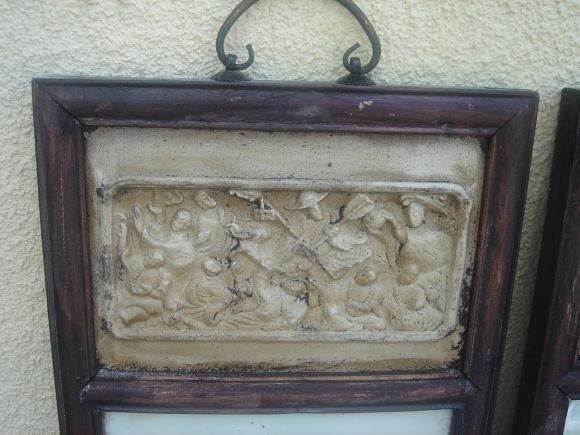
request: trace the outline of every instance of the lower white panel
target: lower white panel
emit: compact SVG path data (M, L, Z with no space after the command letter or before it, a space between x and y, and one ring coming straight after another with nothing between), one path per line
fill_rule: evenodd
M580 401L576 400L570 402L564 430L563 435L575 435L580 434Z
M435 410L431 411L417 411L374 413L325 414L237 415L160 414L116 413L104 413L104 431L106 435L278 435L442 435L449 434L453 414L453 410Z

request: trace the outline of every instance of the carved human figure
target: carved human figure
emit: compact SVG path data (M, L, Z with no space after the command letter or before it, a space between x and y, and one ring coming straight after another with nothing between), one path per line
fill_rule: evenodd
M237 241L237 245L232 248L234 257L239 254L244 254L257 264L267 270L273 270L277 268L277 264L274 261L272 253L265 249L264 244L272 238L272 232L265 224L245 223L241 223L233 222L226 225L229 234Z
M237 216L233 214L233 221L225 225L229 235L237 242L232 245L232 255L244 254L257 264L267 271L284 273L287 271L284 264L289 262L300 253L290 249L291 241L295 241L297 237L287 220L278 211L269 200L265 198L264 194L253 191L232 191L238 196L254 203L255 207L249 217L250 219L243 222L237 222ZM278 236L273 239L274 234Z
M355 276L354 280L349 289L347 296L346 309L349 315L353 317L353 321L366 329L379 330L385 329L386 325L382 305L384 297L382 289L376 284L379 277L379 273L374 267L366 266L360 269Z
M124 323L128 326L141 321L145 321L152 317L161 314L163 307L162 302L166 288L170 283L171 278L163 268L165 261L163 254L156 250L142 252L130 243L126 216L118 213L117 218L118 222L117 245L121 260L127 275L128 289L131 295L135 296L127 306L123 306L119 311L119 315Z
M311 329L315 329L318 311L320 313L322 323L331 330L348 330L354 326L345 310L343 285L341 281L354 266L363 263L372 256L372 250L367 246L368 240L368 235L360 231L353 225L347 222L334 225L329 225L323 230L324 238L316 249L318 266L313 269L313 277L314 289L311 293L318 297L319 307L315 307L309 314L308 323Z
M382 242L386 249L386 253L388 261L392 268L395 269L401 247L408 241L407 234L403 222L391 211L384 208L377 207L362 218L362 224L364 229Z
M164 234L155 234L145 225L141 209L135 205L133 221L134 227L140 237L143 251L150 251L155 250L161 253L165 260L163 267L171 278L171 284L165 288L164 305L167 309L174 311L184 304L184 292L189 280L188 276L194 272L193 267L196 257L196 252L189 231L193 226L193 215L188 209L180 208L175 212L170 222L170 230Z
M371 257L373 251L367 246L368 240L368 235L358 229L354 222L364 216L374 208L375 204L366 195L358 194L354 194L350 199L346 205L343 214L344 220L334 225L328 225L324 230L324 237L322 241L318 243L318 258L320 263L323 268L332 278L337 279L341 278L347 270Z
M180 204L182 203L184 199L182 194L177 191L156 188L153 193L153 200L147 204L147 208L155 216L155 225L160 226L166 222L166 213L167 207Z
M238 329L250 329L273 330L288 329L302 318L305 308L303 302L285 293L275 276L262 270L256 270L255 266L245 257L240 257L231 265L231 269L235 276L234 285L230 290L234 296L224 327Z
M389 227L393 236L397 239L399 243L403 244L407 242L407 234L403 225L392 213L384 209L375 208L362 218L362 223L367 230L381 240L386 242L388 239L385 235L384 228Z
M357 264L359 264L371 257L372 253L371 249L366 244L368 241L368 236L364 233L348 227L344 225L339 226L329 226L324 230L325 240L318 248L319 261L323 268L332 278L337 279L341 278L346 270Z
M295 205L285 207L289 210L303 210L306 216L311 219L317 221L323 221L324 215L320 207L320 202L328 196L328 192L323 193L315 192L300 192L297 197Z
M234 298L230 290L228 290L226 282L223 275L225 270L224 266L221 262L214 258L206 258L201 264L201 273L196 274L194 282L186 291L186 299L189 304L178 311L177 316L178 320L194 328L213 327L217 326L228 314L228 310L233 304Z
M430 197L425 195L417 195L401 197L405 212L408 228L408 241L401 249L399 260L399 268L398 281L400 285L394 290L387 306L391 319L391 325L397 330L420 331L433 330L441 324L446 303L447 277L450 268L453 242L450 236L433 225L426 225L426 209L447 219L450 215L445 208Z
M157 249L165 255L167 268L176 274L180 274L186 271L192 265L195 258L195 250L187 231L193 226L193 218L192 214L189 210L182 208L177 210L174 214L169 225L170 231L162 236L151 233L151 229L145 226L141 209L137 205L134 209L133 223L137 232L141 237L145 249Z
M441 312L427 302L424 289L420 286L415 284L414 285L404 286L396 288L393 295L394 303L390 308L391 318L391 326L396 330L420 332L434 330L440 325L443 319Z
M347 330L354 327L345 309L343 285L340 281L352 267L365 261L372 256L372 250L367 246L368 240L368 235L358 229L359 228L347 219L343 221L326 225L322 230L323 238L316 243L309 243L299 242L304 259L309 266L302 278L307 298L308 309L302 322L302 328L306 330L317 330L324 328L335 330ZM322 216L315 210L319 210L318 203L328 194L319 194L307 192L303 195L299 195L296 205L289 209L308 210L306 214L310 219L315 220ZM352 209L358 208L358 203L354 204L352 197L350 203ZM349 214L349 204L345 208Z
M222 207L218 205L215 199L205 190L198 190L194 196L195 202L200 208L198 220L198 240L200 244L197 251L201 255L221 256L225 254L230 246L230 239L226 230L224 220L224 211Z
M434 224L426 225L426 211L428 210L446 220L450 219L449 213L440 203L425 195L418 195L414 196L403 196L402 201L409 229L408 234L408 242L401 250L399 260L400 270L416 268L419 274L423 274L438 270L449 266L452 255L452 240L450 235Z

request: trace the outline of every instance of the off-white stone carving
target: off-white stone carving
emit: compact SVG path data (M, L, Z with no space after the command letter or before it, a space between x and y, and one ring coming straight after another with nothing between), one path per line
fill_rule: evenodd
M103 311L110 329L117 338L210 339L253 338L283 340L313 338L317 340L361 339L391 341L430 340L442 337L455 326L457 304L465 253L465 235L470 205L461 188L449 184L448 192L423 182L424 188L406 192L385 190L371 193L332 191L241 190L124 186L111 195L112 233L112 294Z

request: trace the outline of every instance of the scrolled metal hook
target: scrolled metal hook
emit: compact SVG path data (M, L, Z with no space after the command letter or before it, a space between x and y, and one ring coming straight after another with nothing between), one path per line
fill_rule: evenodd
M343 57L343 63L346 69L352 74L361 76L366 74L373 70L379 62L381 57L381 47L379 39L370 21L358 6L351 0L336 0L342 5L354 16L365 32L371 44L372 50L372 54L370 62L363 67L359 57L351 57L354 52L360 48L360 44L357 43L346 51ZM228 34L232 27L243 14L259 0L243 0L230 14L226 19L219 30L216 42L216 50L219 58L226 69L226 77L242 77L239 75L227 75L228 72L241 71L247 69L253 64L254 58L254 52L251 44L246 45L248 53L248 59L242 63L237 63L237 56L233 54L226 54L225 47L225 41Z
M234 9L226 19L219 30L216 42L216 49L219 59L226 68L227 71L240 71L248 68L254 63L254 52L251 44L247 44L246 46L248 53L248 60L240 64L237 63L237 56L232 54L226 54L225 49L225 41L229 32L238 19L252 6L260 0L244 0Z
M362 67L360 58L351 56L354 52L360 48L360 44L357 43L347 50L343 57L343 64L346 69L353 74L361 75L370 73L379 63L381 56L381 45L377 34L369 19L359 7L351 0L336 0L341 4L353 15L365 32L371 44L372 50L372 54L370 62L366 65Z

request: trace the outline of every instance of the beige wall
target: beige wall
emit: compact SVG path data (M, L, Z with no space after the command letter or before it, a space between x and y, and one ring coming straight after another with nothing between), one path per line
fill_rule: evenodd
M0 361L0 432L22 434L55 433L57 429L40 238L30 88L31 77L45 74L152 77L206 78L220 69L214 50L214 39L219 26L238 0L0 0L0 65L2 70L0 92L0 243L3 251L0 263L0 339L2 354ZM580 0L357 0L375 24L384 47L384 57L373 77L384 84L526 88L540 91L541 100L525 226L510 327L496 433L504 433L514 406L514 380L518 376L545 201L549 168L561 87L580 85L580 33L578 27ZM229 39L240 56L244 53L243 44L253 42L257 58L252 71L255 77L279 80L313 80L332 81L344 74L341 64L342 52L355 42L365 43L364 35L341 6L330 0L263 0L239 23Z

